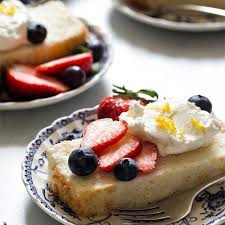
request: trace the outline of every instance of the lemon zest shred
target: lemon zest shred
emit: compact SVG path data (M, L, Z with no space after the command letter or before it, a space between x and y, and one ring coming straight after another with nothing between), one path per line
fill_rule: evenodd
M195 118L193 117L192 116L191 121L194 127L196 127L200 132L204 134L206 131L205 127Z
M167 104L166 102L162 108L162 112L164 113L168 113L169 118L172 118L173 114L177 112L177 110L173 109L171 109L170 105L167 101Z
M0 4L0 12L6 13L5 12L7 8L5 4Z
M167 113L171 113L171 111L170 104L168 102L166 103L162 106L162 112L164 113L169 112Z
M156 117L155 121L158 126L162 129L164 129L168 131L170 133L176 134L177 130L175 126L174 121L172 119L165 116L160 116Z
M13 16L16 12L15 6L13 5L8 6L4 4L0 4L0 13L3 13L9 16Z
M184 126L180 128L178 134L180 135L180 139L183 140L184 140Z
M6 11L7 15L12 16L14 15L16 11L14 5L10 5L10 6L7 11L7 13Z
M172 110L170 114L169 115L169 116L171 119L174 114L175 112L176 114L177 110Z

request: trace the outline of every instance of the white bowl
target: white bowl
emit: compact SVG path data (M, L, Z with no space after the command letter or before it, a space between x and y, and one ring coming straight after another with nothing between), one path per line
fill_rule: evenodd
M103 44L104 48L103 58L101 62L102 63L102 67L100 71L100 72L95 75L87 82L81 86L73 90L63 93L50 97L46 98L31 100L32 101L14 102L15 101L0 103L0 110L16 110L29 109L39 107L41 107L53 104L64 101L68 99L76 96L84 92L96 84L105 74L108 70L112 62L113 54L112 46L110 41L107 35L97 26L92 25L88 25L90 32L90 37L91 39L95 39L99 41Z

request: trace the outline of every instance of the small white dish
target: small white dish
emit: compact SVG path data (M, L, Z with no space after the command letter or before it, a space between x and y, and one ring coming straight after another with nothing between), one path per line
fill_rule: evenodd
M225 21L223 22L214 22L196 23L176 22L167 20L165 19L151 17L144 14L135 10L129 6L128 7L127 1L121 0L113 0L116 9L127 16L145 24L150 25L156 27L177 31L198 32L217 31L224 30L225 28Z
M24 161L22 163L22 178L28 193L36 204L44 211L53 218L63 224L68 225L123 225L117 217L111 215L99 218L94 217L86 218L81 217L74 212L56 196L50 191L48 183L48 160L46 154L46 149L60 140L62 140L65 134L73 132L76 133L78 138L81 136L82 132L86 125L97 118L96 112L97 107L84 109L75 112L69 116L57 119L49 126L40 131L34 140L28 145ZM195 199L191 213L185 218L173 224L174 225L218 225L225 221L225 182L221 182L207 189L198 195Z
M101 42L104 48L104 50L103 57L101 61L102 67L100 71L100 72L95 75L87 82L81 86L73 90L53 96L52 97L37 99L29 101L17 102L12 101L10 102L0 102L0 110L19 110L35 108L50 105L67 100L68 99L76 96L84 92L96 84L105 74L108 70L112 62L113 54L112 46L110 41L107 35L102 31L100 27L92 25L87 24L89 28L90 32L90 39L96 40Z

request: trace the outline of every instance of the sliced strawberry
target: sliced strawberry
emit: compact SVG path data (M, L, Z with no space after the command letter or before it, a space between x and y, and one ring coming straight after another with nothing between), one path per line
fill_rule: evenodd
M141 148L141 142L139 138L135 136L131 135L127 133L119 142L106 148L102 153L99 159L99 168L103 170L104 171L112 171L117 163L119 162L119 160L125 157L130 157L130 158L134 157L140 152Z
M12 67L7 69L6 72L6 84L9 91L11 93L17 97L32 98L46 97L58 94L69 90L69 88L61 82L54 78L36 72L36 70L32 67L24 65L17 64Z
M93 61L93 57L91 52L87 52L85 53L79 54L62 58L51 61L40 65L36 67L36 70L39 72L49 74L62 74L64 70L68 67L73 66L78 66L82 68L86 73L90 72Z
M155 144L147 142L145 142L142 147L142 151L135 157L136 162L139 170L143 172L150 172L154 170L156 164L157 156L158 158L157 146Z
M103 119L97 120L91 123L86 127L81 145L82 146L86 146L91 148L96 154L100 154L104 148L117 142L124 136L128 128L127 125L128 124L124 121L113 121L112 119L106 118L108 119Z

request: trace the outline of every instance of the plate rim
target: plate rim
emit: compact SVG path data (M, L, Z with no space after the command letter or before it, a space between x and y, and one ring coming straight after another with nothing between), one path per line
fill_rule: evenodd
M111 39L111 35L108 34L99 26L89 23L85 20L84 20L88 27L89 27L95 31L99 34L106 44L108 51L108 58L100 72L99 72L92 78L87 82L81 86L76 89L68 91L68 92L57 94L57 95L45 98L36 99L29 101L16 102L14 101L0 103L0 111L11 110L22 110L35 108L42 107L55 104L61 102L62 102L79 95L95 85L98 81L100 81L107 72L112 64L114 57L114 51Z
M28 156L30 148L31 147L33 143L35 143L38 138L48 129L50 129L56 125L57 123L58 122L64 119L72 118L75 115L80 113L81 112L96 111L98 107L98 105L95 105L97 106L86 108L84 108L77 110L70 114L71 115L61 117L53 121L50 125L45 127L39 131L32 141L27 145L25 153L25 157L23 159L21 163L21 177L26 190L29 195L34 203L46 213L51 217L61 223L65 225L80 225L76 223L72 223L68 221L63 220L57 213L49 210L41 203L39 199L37 199L32 192L28 187L27 182L25 176L25 163L27 159L25 158Z
M40 201L33 193L27 184L26 178L25 175L25 163L28 159L26 158L29 154L31 145L36 142L43 134L45 132L49 129L53 128L57 123L63 120L67 120L73 117L81 112L92 112L96 113L99 105L97 105L93 107L83 108L77 110L67 116L64 116L57 119L53 121L50 125L45 127L38 132L37 135L35 135L34 139L30 141L26 148L25 155L21 163L21 177L26 190L29 195L34 203L36 203L39 208L40 208L51 217L57 221L65 225L79 225L79 224L64 220L63 219L60 215L53 211L51 211L43 205ZM215 218L214 218L209 222L204 225L219 225L223 223L221 222L225 222L225 213L222 213L219 217ZM63 127L68 125L70 123L58 128L57 130L62 128ZM50 134L44 141L49 138ZM52 134L56 132L56 130L52 133Z
M135 20L151 26L162 28L169 30L184 32L197 32L195 33L204 32L209 32L225 30L225 22L207 22L203 24L201 23L194 23L176 22L163 19L159 18L155 18L148 16L145 15L134 10L133 10L121 2L121 0L112 0L116 9L123 14Z

